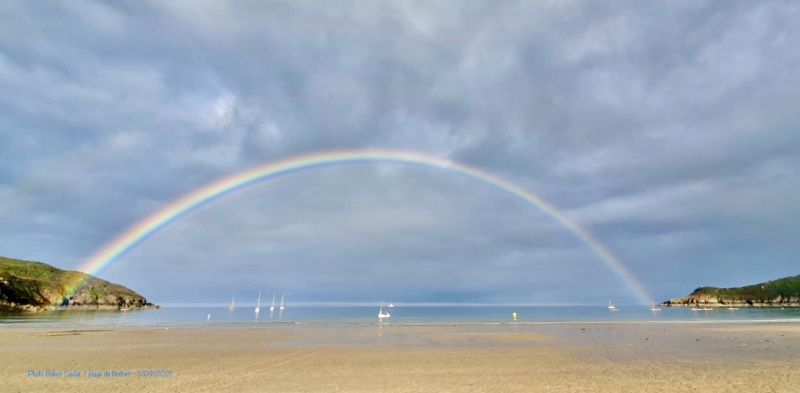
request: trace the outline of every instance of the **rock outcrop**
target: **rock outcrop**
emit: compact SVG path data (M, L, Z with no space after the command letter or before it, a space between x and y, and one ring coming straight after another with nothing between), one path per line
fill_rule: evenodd
M100 309L104 310L153 308L157 307L135 292L123 286L93 277L82 272L61 270L47 264L0 257L0 311L20 311L31 312L60 309L65 310L79 309L84 310ZM78 282L83 283L75 294L70 294L68 291Z
M669 300L663 303L666 306L711 307L800 307L800 275L743 287L734 288L700 287L687 296Z

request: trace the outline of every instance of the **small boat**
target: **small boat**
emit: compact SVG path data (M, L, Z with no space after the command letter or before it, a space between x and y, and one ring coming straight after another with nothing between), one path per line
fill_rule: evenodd
M281 300L279 308L280 311L284 311L285 307L284 306L284 295L282 294Z
M257 319L258 319L261 307L260 308L261 292L259 291L259 292L256 309L255 307L254 311L256 320Z
M608 306L607 308L611 311L618 311L618 308L612 304L610 298L608 302Z
M275 294L273 294L272 303L269 309L270 313L274 312L275 306Z
M734 311L734 310L738 310L740 308L736 307L728 307L727 310Z
M228 309L230 312L234 312L236 308L235 305L235 297L233 297L230 305L229 305Z
M211 313L208 313L207 316L207 321L205 322L209 323L211 319Z
M383 300L380 305L378 316L378 319L381 320L390 318L392 316L386 311L384 311L383 306Z
M656 303L654 302L653 302L650 309L652 311L660 311L663 309L659 307L658 307Z
M390 302L387 307L390 308L394 308L395 306L394 304Z

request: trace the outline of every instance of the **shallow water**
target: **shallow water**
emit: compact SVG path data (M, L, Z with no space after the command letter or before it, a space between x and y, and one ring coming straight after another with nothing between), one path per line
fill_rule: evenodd
M622 306L618 312L610 312L606 307L590 306L400 306L388 309L392 316L385 324L404 324L513 323L512 313L517 313L517 322L541 323L550 322L602 322L625 321L658 322L779 321L787 320L800 322L800 308L743 308L738 310L716 309L712 311L693 311L687 308L668 308L655 312L644 306ZM377 322L377 307L365 306L290 306L282 313L276 312L271 315L267 309L262 309L260 318L256 320L253 307L241 307L230 313L226 307L212 306L179 307L165 307L155 310L119 311L59 311L30 314L0 314L0 325L6 326L24 324L52 326L140 326L245 325L278 323L373 324ZM212 317L207 321L209 313Z

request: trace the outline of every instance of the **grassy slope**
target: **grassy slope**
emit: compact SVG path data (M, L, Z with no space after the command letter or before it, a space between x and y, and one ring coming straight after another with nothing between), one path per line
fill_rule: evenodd
M22 304L39 305L58 305L63 303L66 292L65 287L81 278L86 278L86 274L74 271L65 271L43 263L0 257L0 299ZM123 301L127 303L141 303L145 302L142 297L130 289L93 277L76 295L74 299L79 299L84 304L113 304Z
M799 275L738 288L728 288L702 287L695 290L690 296L694 297L703 296L707 296L716 297L724 301L748 301L760 303L769 303L781 298L785 302L791 300L797 302L800 297L800 275Z

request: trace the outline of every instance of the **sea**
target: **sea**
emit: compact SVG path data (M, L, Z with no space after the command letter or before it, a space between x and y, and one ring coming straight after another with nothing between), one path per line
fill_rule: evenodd
M252 306L241 306L230 312L226 305L184 305L164 306L158 309L119 311L57 311L21 314L0 314L0 327L27 325L61 327L87 327L207 326L289 324L373 324L416 325L467 324L555 323L592 323L615 322L668 323L757 322L800 322L800 308L742 308L735 310L721 308L708 311L695 311L688 308L663 308L659 311L652 311L649 306L618 306L618 311L611 311L605 306L457 305L398 305L383 309L391 314L391 318L378 322L378 305L290 305L282 312L276 310L271 314L268 307L263 307L257 319Z

